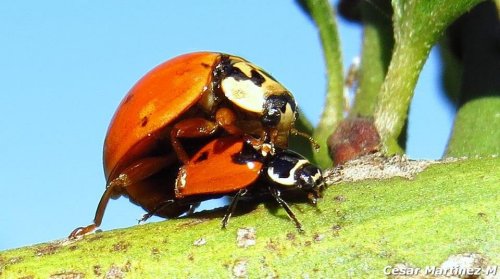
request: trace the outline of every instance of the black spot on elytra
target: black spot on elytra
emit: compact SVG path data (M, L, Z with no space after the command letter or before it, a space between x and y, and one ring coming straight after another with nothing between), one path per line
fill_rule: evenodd
M201 162L202 161L207 160L208 156L208 152L204 151L206 152L203 152L197 159L196 157L195 163Z
M128 94L123 102L123 104L125 104L129 102L133 97L134 95L133 94L129 94L129 96Z
M147 125L148 121L148 117L146 116L142 118L141 123L141 127L145 127Z
M206 63L201 63L201 66L205 68L210 68L210 65Z

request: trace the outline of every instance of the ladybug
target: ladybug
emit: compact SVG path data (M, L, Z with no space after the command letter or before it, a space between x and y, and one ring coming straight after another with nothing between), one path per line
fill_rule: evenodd
M198 151L186 165L181 166L175 185L175 197L178 204L194 204L209 199L228 195L233 197L222 222L222 228L226 227L230 217L234 211L239 200L246 198L251 199L269 194L284 208L288 215L294 222L297 229L302 232L302 226L291 209L282 197L282 192L286 192L299 190L306 193L310 202L315 205L326 185L321 170L301 155L290 150L278 149L275 154L264 157L257 153L242 140L237 138L217 138Z
M298 115L296 102L290 92L265 71L240 57L214 52L195 52L176 57L158 66L145 75L129 92L118 107L109 127L104 146L104 167L108 182L115 178L132 163L146 157L158 141L170 141L171 147L181 161L185 163L190 159L180 139L207 137L222 131L228 134L246 135L246 140L259 150L263 142L269 142L281 148L287 148L289 134L294 131L294 123Z
M274 147L287 148L289 133L304 135L294 129L294 123L297 118L297 106L291 93L270 75L260 68L240 57L214 52L195 52L176 57L156 67L139 80L121 102L109 126L105 140L103 156L105 177L107 182L106 189L99 203L93 224L84 228L79 228L80 234L91 231L100 225L107 204L110 198L116 199L121 196L127 196L134 203L141 206L150 213L162 202L173 198L170 188L177 175L177 171L180 166L189 162L191 156L213 138L228 135L239 135L254 148L264 154L273 153ZM164 207L157 215L169 218L185 211L188 206Z
M304 192L311 203L316 204L326 186L321 170L301 155L290 150L278 149L273 155L263 156L240 137L221 137L213 140L197 151L188 163L179 167L177 175L174 179L170 170L170 175L155 175L159 178L133 189L140 191L145 188L149 191L156 190L156 196L150 196L141 192L142 207L148 211L140 221L144 221L154 215L169 218L177 217L190 211L203 201L224 196L232 196L232 200L222 221L222 228L225 228L238 203L242 199L254 199L264 196L272 196L285 210L299 231L303 231L301 224L287 203L282 197L282 193L295 192ZM100 225L105 207L103 200L107 202L110 188L107 188L98 207L94 223L86 227L77 228L70 234L70 238L85 234L94 230ZM147 204L146 196L154 200L149 207L143 205ZM161 181L168 187L153 187Z
M199 150L186 165L181 166L175 182L174 193L175 198L159 204L157 210L174 206L173 208L187 206L196 207L201 201L226 196L232 196L232 200L222 221L222 228L226 228L230 217L236 208L237 203L242 199L254 199L266 195L270 195L284 208L288 215L294 222L297 229L302 232L302 226L289 206L282 197L282 192L301 191L307 193L307 198L315 206L326 186L321 169L311 163L301 155L290 150L279 149L275 154L265 157L258 153L244 141L240 138L228 137L215 139ZM157 213L153 211L145 214L141 221L144 221Z

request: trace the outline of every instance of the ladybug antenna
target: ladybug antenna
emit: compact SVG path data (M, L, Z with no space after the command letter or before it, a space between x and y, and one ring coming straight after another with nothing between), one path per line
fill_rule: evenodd
M291 134L300 136L306 138L312 145L316 152L318 152L320 148L320 146L314 139L313 137L308 134L300 131L294 128L292 129L291 130Z

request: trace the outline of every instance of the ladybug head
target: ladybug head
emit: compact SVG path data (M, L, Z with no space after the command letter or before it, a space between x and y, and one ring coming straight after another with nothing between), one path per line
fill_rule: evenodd
M272 95L267 98L264 103L262 116L261 117L261 122L264 128L268 132L272 142L278 146L284 148L288 147L288 137L291 130L294 129L294 124L298 116L297 106L291 94L281 94L277 95Z
M301 155L289 150L284 150L275 154L266 164L265 174L270 182L275 186L284 189L299 189L307 193L311 203L316 204L318 199L322 197L321 193L326 186L321 169L311 163Z
M308 192L308 197L312 204L316 204L318 199L322 197L322 192L326 186L323 176L322 171L317 167L309 163L304 166L296 171L297 187L307 192Z

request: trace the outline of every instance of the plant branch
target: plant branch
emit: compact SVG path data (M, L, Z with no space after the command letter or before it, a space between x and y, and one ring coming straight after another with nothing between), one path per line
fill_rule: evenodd
M407 263L417 267L438 266L450 256L466 252L480 254L492 265L500 263L498 208L500 189L499 158L482 158L431 165L411 180L399 178L366 180L336 184L328 189L317 210L301 203L291 205L307 231L303 234L298 233L284 211L271 203L259 206L245 214L232 217L228 230L220 230L220 223L224 210L211 211L184 218L93 234L76 241L60 241L0 252L0 278L71 278L95 277L118 278L145 278L228 277L247 276L251 278L272 277L382 277L384 266ZM397 168L404 170L409 165L400 165L405 162L396 160L384 169ZM334 171L330 171L330 182L337 177Z
M375 2L361 1L360 6L363 25L364 27L361 63L359 71L359 86L357 89L353 105L349 112L349 117L373 117L377 100L381 85L383 83L391 57L394 44L394 38L391 17L392 11L390 5L387 1L377 1Z
M326 98L322 115L320 120L314 132L314 137L319 143L321 148L315 155L316 162L323 167L328 167L332 165L331 159L329 158L326 143L328 136L333 133L338 124L342 120L344 105L343 91L344 83L342 59L339 37L337 28L335 14L328 0L305 0L300 3L309 13L316 24L318 28L326 64L327 76L327 87Z
M409 106L419 74L432 47L437 41L448 25L481 1L482 0L472 0L458 1L452 0L434 1L400 0L392 2L394 13L393 19L394 23L395 47L389 68L380 93L375 113L375 123L381 136L384 147L386 153L390 154L403 152L397 141L402 130L407 116Z

